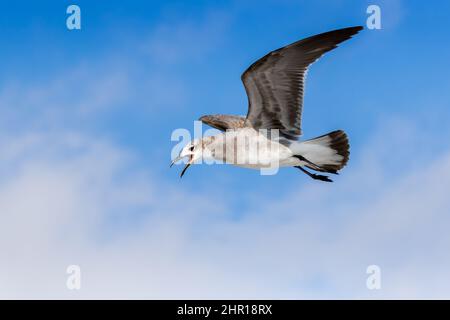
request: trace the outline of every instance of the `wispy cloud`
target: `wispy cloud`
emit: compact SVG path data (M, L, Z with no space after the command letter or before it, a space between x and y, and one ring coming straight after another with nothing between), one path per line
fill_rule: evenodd
M138 149L98 128L96 124L119 109L124 116L134 111L137 118L151 110L153 124L189 103L190 91L185 69L189 62L200 64L220 49L226 38L230 16L212 10L198 19L164 20L152 33L142 32L144 41L132 44L135 50L121 50L104 60L89 59L71 62L71 66L39 80L33 77L0 87L0 298L394 298L449 298L450 285L446 279L450 262L448 233L450 202L446 192L450 186L450 156L446 139L448 128L433 128L441 121L438 110L446 110L447 100L432 93L408 99L406 94L399 99L406 107L397 110L396 119L388 111L391 105L378 109L380 126L365 140L353 145L351 163L334 184L319 184L294 175L288 187L270 186L277 197L263 198L258 188L244 190L239 179L228 181L225 187L219 183L205 191L186 187L190 183L164 179L156 159L143 158ZM369 292L366 287L366 266L378 264L382 271L382 290ZM82 287L79 292L66 289L66 267L71 264L81 265ZM167 141L151 141L158 152L171 143L167 134ZM160 133L151 128L148 140ZM427 106L431 101L435 112L431 115ZM404 110L426 110L406 115ZM236 197L245 198L245 203L235 201ZM383 104L376 100L371 108ZM408 95L414 89L405 86ZM91 124L94 130L87 129L85 124ZM236 206L241 213L236 219Z
M230 23L230 16L220 11L214 10L210 10L205 12L201 20L197 20L181 19L173 17L162 23L152 31L148 39L143 45L144 52L147 52L155 63L167 63L171 65L182 63L202 62L206 55L211 53L223 44L227 33L226 31Z
M8 128L12 130L27 129L31 127L41 127L64 128L78 122L84 121L101 112L106 110L110 111L124 100L129 94L129 81L127 72L107 67L100 67L80 63L54 75L44 81L30 81L25 85L21 83L10 83L0 89L0 110L2 129Z
M445 268L450 262L446 249L450 239L446 230L450 205L446 192L450 178L450 154L445 154L431 162L419 172L409 172L391 181L382 164L371 173L371 166L359 164L353 174L334 185L305 185L273 202L262 201L237 221L230 217L226 199L211 199L157 179L149 169L136 166L136 158L131 152L108 142L74 133L56 136L49 134L8 137L2 136L1 147L12 151L1 159L0 201L1 269L2 297L49 297L200 298L239 297L243 298L380 297L448 297ZM80 264L83 274L83 289L77 293L65 289L65 267L70 264ZM383 288L379 293L365 289L365 268L371 264L379 264L383 271ZM348 197L366 186L373 190L371 198ZM378 173L381 179L370 179ZM378 150L384 146L372 144ZM393 133L384 131L386 137Z

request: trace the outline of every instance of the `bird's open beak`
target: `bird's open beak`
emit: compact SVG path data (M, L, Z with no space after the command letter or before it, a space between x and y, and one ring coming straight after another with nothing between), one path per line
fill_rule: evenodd
M183 169L180 175L180 178L182 178L186 171L192 163L193 158L194 157L190 156L190 159L186 165ZM176 162L177 162L183 158L185 157L183 157L179 156L175 158L170 165L171 168Z
M191 164L191 161L186 164L186 165L183 169L180 175L180 178L182 178L184 174Z
M170 168L177 162L183 158L184 157L178 156L171 162L170 167Z

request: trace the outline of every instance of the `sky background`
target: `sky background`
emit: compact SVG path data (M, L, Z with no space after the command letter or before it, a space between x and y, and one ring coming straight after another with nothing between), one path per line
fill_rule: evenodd
M438 1L267 1L73 1L8 1L0 12L0 208L0 298L283 298L287 299L330 298L450 298L450 126L450 80L448 76L450 2ZM194 121L206 113L247 114L247 99L239 76L253 62L270 51L310 35L349 26L365 24L369 4L380 5L382 30L365 30L314 64L308 73L303 120L304 138L311 138L336 129L344 129L350 137L351 161L332 184L316 182L295 169L283 169L275 176L261 176L258 171L221 165L192 167L180 181L180 166L169 169L171 149L178 143L170 140L173 129L183 128L193 131ZM66 29L66 8L74 3L81 7L81 30ZM366 289L366 267L377 264L381 269L381 290ZM68 265L81 266L81 290L66 289Z

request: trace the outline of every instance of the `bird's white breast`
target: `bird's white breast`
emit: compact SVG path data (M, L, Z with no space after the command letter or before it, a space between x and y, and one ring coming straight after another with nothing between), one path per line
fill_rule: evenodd
M275 165L283 166L287 165L285 161L293 155L289 148L275 141L268 139L265 134L260 133L252 128L242 128L244 129L233 130L222 133L215 136L211 143L207 144L205 148L204 156L229 164L247 168L253 168L257 169Z

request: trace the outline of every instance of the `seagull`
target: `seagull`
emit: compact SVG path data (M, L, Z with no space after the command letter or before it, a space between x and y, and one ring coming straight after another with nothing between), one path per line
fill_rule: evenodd
M171 166L183 158L189 158L180 176L181 178L190 166L202 159L212 159L245 168L260 169L275 164L280 167L294 167L314 179L328 182L332 182L329 176L313 173L308 170L324 173L337 174L349 161L349 144L347 134L342 130L337 130L309 140L298 141L302 133L301 126L305 80L308 67L325 53L337 47L340 43L349 39L364 28L360 26L354 26L315 35L298 41L269 53L252 64L241 76L248 99L248 111L246 116L226 115L203 115L199 120L208 125L221 131L219 134L192 140L181 151L179 155L172 161Z

